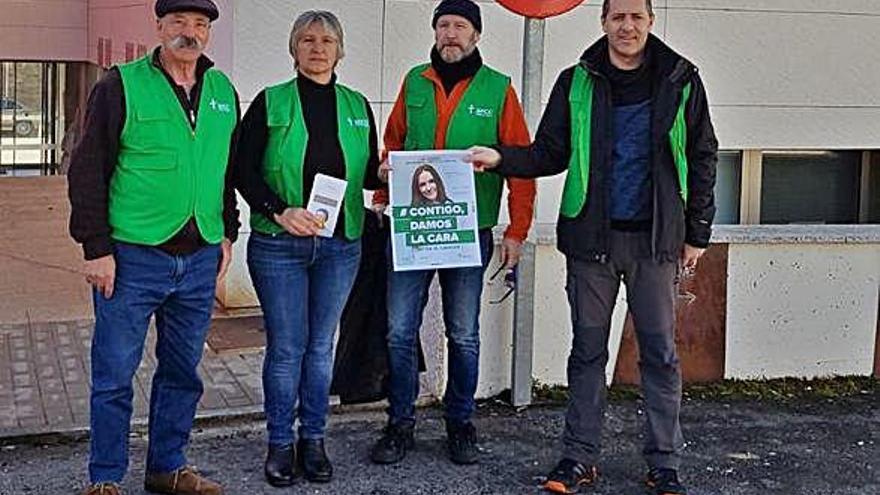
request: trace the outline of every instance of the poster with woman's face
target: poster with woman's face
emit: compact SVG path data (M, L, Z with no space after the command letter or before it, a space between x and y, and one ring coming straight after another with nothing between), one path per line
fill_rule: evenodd
M467 152L455 151L429 151L425 152L394 152L388 157L392 168L389 179L392 223L392 251L395 271L448 268L480 265L474 173L471 165L463 161Z

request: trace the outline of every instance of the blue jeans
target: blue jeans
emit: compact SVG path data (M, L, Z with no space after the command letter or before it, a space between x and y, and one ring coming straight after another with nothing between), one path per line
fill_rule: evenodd
M360 240L350 241L335 238L297 237L284 233L272 236L254 232L248 243L247 261L251 277L263 310L267 339L267 344L263 370L264 404L270 446L285 446L294 443L293 428L295 417L299 419L299 438L320 439L324 437L333 367L333 346L335 333L358 270L361 248Z
M397 272L390 268L388 287L388 309L389 327L388 340L390 375L389 414L391 423L415 422L415 404L419 391L417 341L432 279L438 273L442 294L443 317L448 341L448 378L444 399L446 420L457 422L467 422L475 410L474 395L477 389L480 344L479 319L484 272L492 256L494 245L490 228L479 232L482 266L476 267Z
M89 470L91 482L121 482L128 468L128 443L133 393L132 380L141 360L148 325L152 314L156 317L157 338L155 351L157 367L153 377L149 413L149 445L146 464L148 472L171 472L186 464L185 449L188 443L194 415L203 389L197 370L211 318L220 253L219 245L207 246L190 255L172 256L156 248L119 243L114 248L116 266L115 289L110 300L93 290L93 297L96 321L91 350L91 442Z

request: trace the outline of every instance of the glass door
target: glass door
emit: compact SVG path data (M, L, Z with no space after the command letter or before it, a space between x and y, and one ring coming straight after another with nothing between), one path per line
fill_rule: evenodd
M64 72L64 64L52 62L0 62L0 111L2 115L0 122L0 176L57 175L60 158L60 136L64 126L62 95Z

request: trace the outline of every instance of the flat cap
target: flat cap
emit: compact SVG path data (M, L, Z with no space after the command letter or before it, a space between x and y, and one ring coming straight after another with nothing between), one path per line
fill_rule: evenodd
M212 21L216 20L219 16L219 12L215 3L211 0L157 0L155 6L155 15L160 18L170 13L177 12L199 12L204 14Z

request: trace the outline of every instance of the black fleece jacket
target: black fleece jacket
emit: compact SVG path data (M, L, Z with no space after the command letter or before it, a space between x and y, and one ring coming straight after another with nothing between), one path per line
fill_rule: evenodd
M711 234L711 226L715 213L714 192L717 145L704 88L696 67L651 34L646 47L654 63L651 167L653 193L652 254L656 260L673 261L678 260L684 243L697 247L707 247ZM608 39L603 37L583 53L580 63L595 80L593 97L590 152L591 162L586 204L576 218L560 216L557 226L557 246L563 254L582 260L603 261L607 259L610 224L609 206L612 159L612 89L602 61L608 57ZM497 146L503 158L496 172L506 176L533 177L554 175L568 170L571 153L571 118L569 98L575 66L562 72L556 81L533 144L524 148ZM689 194L686 205L681 199L677 173L668 138L680 101L683 89L689 82L692 89L686 106L688 177Z

